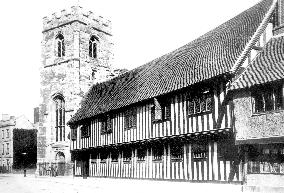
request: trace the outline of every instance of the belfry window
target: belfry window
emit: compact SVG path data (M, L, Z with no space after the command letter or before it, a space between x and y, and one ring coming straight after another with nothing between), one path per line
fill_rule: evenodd
M56 37L57 47L57 55L58 57L62 57L65 56L65 51L64 36L62 34L58 34Z
M93 58L97 58L97 46L98 38L95 36L91 36L91 37L89 41L89 56Z
M55 118L56 137L56 141L65 141L65 102L62 96L57 96L54 98L55 106L56 106L55 111L56 120Z

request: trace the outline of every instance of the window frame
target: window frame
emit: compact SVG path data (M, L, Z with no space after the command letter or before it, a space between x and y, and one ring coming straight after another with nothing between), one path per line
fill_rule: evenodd
M61 58L65 56L65 43L63 34L61 33L62 32L58 33L55 39L56 39L56 49L57 47L56 52L57 54L55 55L59 58Z
M77 140L77 127L73 127L69 128L71 129L71 140L73 141Z
M193 143L192 150L192 156L193 160L204 160L208 158L209 154L209 150L208 143L195 143L194 145Z
M184 150L184 145L181 143L171 143L170 145L170 149L171 161L176 162L181 161L183 160Z
M154 98L154 104L151 108L151 110L152 118L153 122L162 122L171 120L171 101L170 97L168 100L165 96L164 98L158 98L160 99Z
M55 104L55 120L56 138L56 142L60 141L64 141L66 140L65 125L65 102L64 97L60 95L56 95L53 99L53 100Z
M148 151L144 148L138 148L137 151L137 160L138 162L142 162L146 160L147 152Z
M163 160L164 154L164 146L161 144L157 144L152 147L153 161L158 162L164 161Z
M116 163L118 162L119 158L119 152L120 154L119 150L114 149L114 150L111 151L111 162ZM114 157L115 154L115 159Z
M110 134L113 132L112 119L112 115L103 115L101 118L101 135Z
M99 39L96 37L98 36L92 35L89 40L89 57L95 59L97 58L98 45Z
M9 155L10 148L9 143L6 143L6 147L7 145L6 150L7 150L6 155Z
M6 138L9 138L10 137L9 133L9 129L6 129L7 133L6 131Z
M269 84L258 86L252 89L251 94L252 112L253 116L255 114L263 114L271 112L275 112L279 111L284 110L283 85L284 84L277 83L275 84ZM266 106L267 103L271 105L273 106ZM273 98L270 98L269 100L269 96Z
M136 107L132 107L130 108L125 111L124 120L124 127L126 130L134 128L136 128L137 124L137 109Z
M89 138L90 136L91 130L90 132L91 127L90 129L90 124L84 123L86 124L81 125L80 130L81 134L81 138Z
M104 151L106 152L100 152L100 163L106 163L108 158L109 158L109 151Z
M130 148L126 149L124 149L123 152L123 162L126 163L130 163L132 160L132 149ZM126 153L127 151L127 155Z
M214 109L214 96L213 92L211 88L205 88L195 94L189 93L187 97L186 102L187 114L189 117L202 115L205 114L211 114Z

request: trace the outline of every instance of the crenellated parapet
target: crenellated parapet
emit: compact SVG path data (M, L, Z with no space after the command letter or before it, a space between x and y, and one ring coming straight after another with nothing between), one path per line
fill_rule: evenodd
M98 30L111 34L111 21L102 17L102 16L97 15L90 11L85 11L82 7L78 6L72 6L70 10L63 10L62 9L60 13L53 13L51 17L44 17L43 20L43 32L56 28L69 23L76 22L80 22L91 26L97 30Z

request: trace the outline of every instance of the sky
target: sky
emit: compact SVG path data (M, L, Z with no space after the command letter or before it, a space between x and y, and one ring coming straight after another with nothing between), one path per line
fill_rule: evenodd
M0 21L1 25L0 34L0 55L1 59L0 68L0 114L8 114L16 116L24 115L31 121L33 121L33 108L38 106L40 102L40 81L39 70L41 63L42 18L45 16L50 16L55 12L59 12L63 9L68 9L72 6L78 4L84 8L104 17L112 21L113 32L112 32L115 42L115 60L114 67L119 68L133 69L182 46L197 38L252 6L259 2L259 0L204 0L202 1L190 0L98 0L10 0L1 2L0 11Z

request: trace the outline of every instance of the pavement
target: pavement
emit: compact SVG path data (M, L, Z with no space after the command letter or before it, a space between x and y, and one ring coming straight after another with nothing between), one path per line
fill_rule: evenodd
M215 193L229 193L242 192L242 186L240 185L230 184L198 183L170 181L145 180L125 179L103 178L90 178L84 179L80 177L37 177L31 174L25 177L21 174L0 174L0 193L84 193L88 192L97 193L132 193L169 192L173 193L178 192L182 192Z

